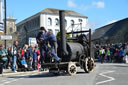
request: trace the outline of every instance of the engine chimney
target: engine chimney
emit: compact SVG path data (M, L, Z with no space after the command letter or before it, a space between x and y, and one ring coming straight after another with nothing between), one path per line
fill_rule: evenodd
M59 12L60 24L60 36L61 42L60 40L61 46L61 57L63 57L67 55L68 53L67 54L66 43L66 37L65 24L65 17L64 10L60 10Z

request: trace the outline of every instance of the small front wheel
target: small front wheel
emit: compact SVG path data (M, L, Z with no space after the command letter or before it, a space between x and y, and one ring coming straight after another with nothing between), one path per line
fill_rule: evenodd
M77 72L77 67L75 63L73 62L69 62L67 71L70 76L71 74L71 76L76 74Z

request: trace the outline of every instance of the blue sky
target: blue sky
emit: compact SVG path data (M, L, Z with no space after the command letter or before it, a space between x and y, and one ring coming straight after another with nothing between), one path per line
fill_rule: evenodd
M55 8L59 9L72 10L80 13L86 16L88 16L88 20L91 28L94 29L98 28L99 27L103 26L109 23L113 22L126 18L128 18L128 10L127 12L128 6L128 0L7 0L7 14L8 16L12 16L17 19L17 23L22 20L32 15L37 13L42 10L46 8Z

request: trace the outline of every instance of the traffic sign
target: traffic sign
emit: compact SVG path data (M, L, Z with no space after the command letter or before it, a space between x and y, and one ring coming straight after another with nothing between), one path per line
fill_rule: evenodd
M0 38L2 40L12 40L12 35L1 35Z
M36 45L37 43L36 38L31 38L30 36L29 41L29 46L32 45Z

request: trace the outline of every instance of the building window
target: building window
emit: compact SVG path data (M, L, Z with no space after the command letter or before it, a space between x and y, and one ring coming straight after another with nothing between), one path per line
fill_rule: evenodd
M55 29L55 34L56 36L59 31L59 29Z
M9 22L10 25L13 25L11 24L13 23Z
M48 26L51 26L52 24L52 19L50 18L48 18Z
M71 25L73 28L75 23L74 20L71 20Z
M10 33L14 32L13 31L13 28L10 28Z
M55 25L58 26L59 24L59 19L56 18L55 21Z
M82 19L79 19L79 22L82 23Z

